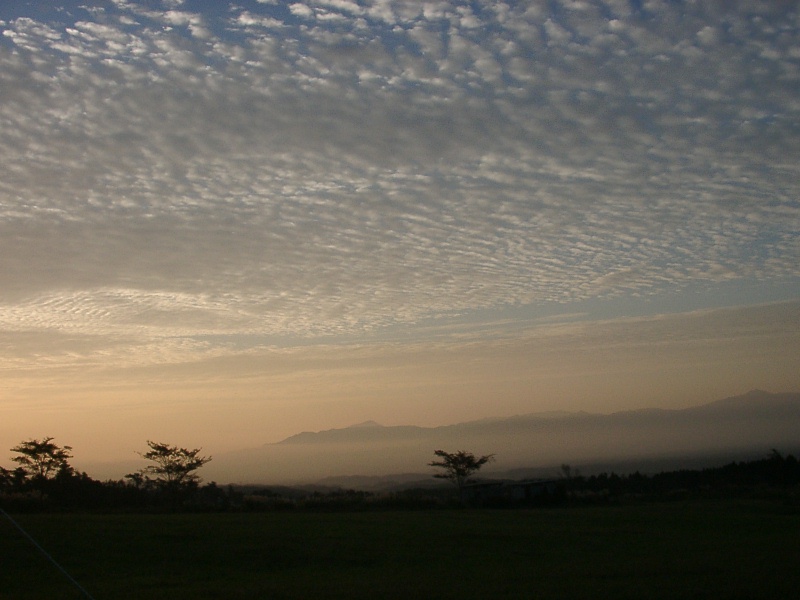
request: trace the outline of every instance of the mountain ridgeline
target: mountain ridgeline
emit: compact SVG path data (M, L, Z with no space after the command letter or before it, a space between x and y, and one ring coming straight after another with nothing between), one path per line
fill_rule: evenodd
M496 454L497 461L485 469L486 475L497 474L550 477L556 474L561 463L570 463L586 473L610 469L637 469L645 471L706 466L730 460L745 460L764 456L773 448L796 453L800 447L800 393L774 394L756 390L743 395L696 407L676 410L650 409L603 414L557 412L528 414L505 418L486 419L438 427L397 426L385 427L372 421L341 429L300 433L277 443L217 456L203 472L207 480L255 483L292 483L317 481L324 478L358 475L373 476L415 473L424 477L435 449L466 449L477 454Z

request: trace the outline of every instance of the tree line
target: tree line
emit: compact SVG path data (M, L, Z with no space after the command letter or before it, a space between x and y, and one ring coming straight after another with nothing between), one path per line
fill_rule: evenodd
M121 480L97 481L84 472L78 472L70 463L72 446L59 446L51 436L40 439L28 439L10 449L16 454L11 460L19 465L13 469L0 468L0 498L12 506L27 508L37 507L88 508L134 506L165 506L176 508L209 495L209 490L216 491L216 484L201 488L197 470L210 461L211 456L202 456L200 448L190 449L147 440L148 451L138 454L150 462L144 468L127 475Z
M457 496L440 489L410 489L388 493L376 493L352 490L307 490L269 486L219 486L214 482L202 485L198 472L212 457L202 455L200 448L190 449L159 442L147 441L147 451L138 453L148 464L119 480L98 481L70 465L72 447L57 445L52 437L23 441L11 449L16 468L0 468L0 507L13 511L46 510L235 510L369 508L427 508L468 505L475 496L469 486L497 485L497 481L474 482L472 478L482 467L494 459L494 455L478 456L462 450L451 453L439 449L434 452L437 459L427 464L437 470L432 476L453 482ZM777 494L800 505L800 462L792 455L783 455L774 449L766 458L697 470L679 470L647 475L636 472L629 474L604 473L584 476L568 465L562 465L560 473L544 488L546 496L518 502L500 494L481 504L504 506L596 503L636 499L670 499L678 497L728 497L746 494Z
M561 465L561 477L567 497L576 502L602 502L623 499L677 499L689 497L721 498L743 496L780 497L796 505L800 505L800 461L792 454L784 455L774 449L764 458L748 461L732 462L722 466L697 469L682 469L651 474L643 474L637 471L629 474L601 473L585 477L568 465Z

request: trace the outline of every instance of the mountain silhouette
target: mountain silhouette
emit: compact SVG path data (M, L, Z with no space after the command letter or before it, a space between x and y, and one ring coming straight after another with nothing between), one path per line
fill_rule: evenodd
M625 462L633 465L658 459L679 466L690 459L695 461L704 457L757 458L775 448L794 453L800 446L800 393L776 394L755 390L745 394L690 408L633 410L604 414L581 412L532 413L502 418L491 418L438 427L400 426L382 426L370 421L349 427L316 432L303 432L272 444L217 456L204 470L205 477L222 481L262 483L296 483L350 475L375 476L397 473L426 473L435 449L455 450L464 449L477 454L497 454L497 460L486 470L538 469L544 474L553 473L562 462L578 466Z

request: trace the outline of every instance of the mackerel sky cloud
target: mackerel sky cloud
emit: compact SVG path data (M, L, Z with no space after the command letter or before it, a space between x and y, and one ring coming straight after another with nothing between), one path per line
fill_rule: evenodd
M116 1L111 2L5 3L0 8L0 336L0 367L14 382L42 369L161 367L273 352L287 354L329 347L494 339L554 327L688 312L779 303L797 351L800 255L800 9L792 2L666 2L617 0L532 2L272 1Z

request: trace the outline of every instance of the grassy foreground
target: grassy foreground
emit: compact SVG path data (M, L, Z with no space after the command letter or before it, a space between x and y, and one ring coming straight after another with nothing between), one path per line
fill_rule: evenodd
M704 502L526 510L459 510L328 513L290 512L154 515L25 514L14 517L95 599L316 598L701 598L730 599L795 597L800 584L800 515L768 503ZM0 599L76 598L85 597L7 521L0 519Z

